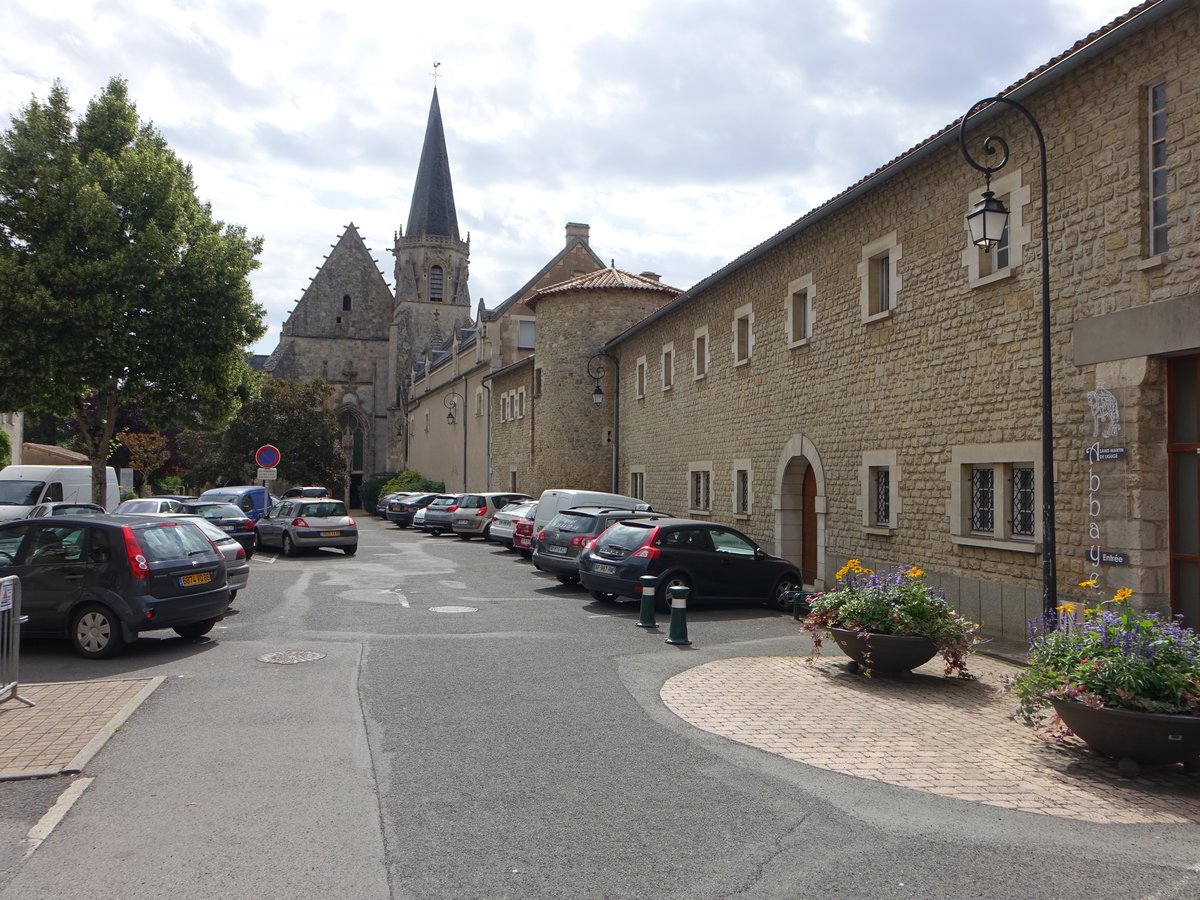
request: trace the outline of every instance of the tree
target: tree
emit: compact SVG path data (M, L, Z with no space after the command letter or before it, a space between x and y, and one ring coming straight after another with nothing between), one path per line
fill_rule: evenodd
M171 455L166 436L155 433L146 433L124 432L117 438L130 453L130 466L143 474L142 495L146 495L150 486L151 475L165 464Z
M258 447L268 443L280 449L281 460L277 468L281 479L293 484L322 485L334 490L343 484L346 476L346 460L335 415L327 404L334 388L322 379L299 383L281 379L265 378L262 383L260 396L244 405L236 418L224 432L213 434L187 430L179 435L178 443L190 466L188 475L190 484L242 484L252 482L257 469L254 454Z
M65 88L56 82L45 104L33 98L0 139L0 350L0 408L74 415L93 467L93 499L103 503L104 468L115 429L118 404L135 395L156 427L220 428L253 393L255 381L245 361L245 348L264 333L262 308L254 302L247 276L256 266L262 240L248 237L243 228L214 220L210 206L197 200L190 167L182 163L151 124L141 123L122 80L114 78L74 124Z

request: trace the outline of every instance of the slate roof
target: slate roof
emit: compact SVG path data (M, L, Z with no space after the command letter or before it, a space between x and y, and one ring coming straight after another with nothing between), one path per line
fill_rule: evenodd
M448 236L456 240L460 240L447 152L437 91L435 86L405 236L410 237L429 235Z

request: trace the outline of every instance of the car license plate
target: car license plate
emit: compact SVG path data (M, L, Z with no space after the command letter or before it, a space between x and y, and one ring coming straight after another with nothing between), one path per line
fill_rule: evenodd
M340 531L332 530L334 531L322 531L320 536L327 537L333 537L342 535Z
M179 579L180 586L190 586L208 583L212 580L212 572L201 572L180 576Z
M600 564L593 564L593 571L599 574L614 575L616 574L616 570L615 566Z
M466 519L456 519L454 524L459 527L466 527L470 525L470 520Z
M556 555L566 555L568 551L568 547L561 545L548 545L547 550L548 553Z

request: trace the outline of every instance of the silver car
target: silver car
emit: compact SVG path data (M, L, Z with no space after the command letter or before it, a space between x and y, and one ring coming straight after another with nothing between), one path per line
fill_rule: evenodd
M488 539L502 544L512 549L516 520L526 515L530 509L536 505L537 501L529 500L511 503L495 513L492 519L488 532Z
M247 587L250 570L250 566L245 549L240 542L222 529L201 516L192 514L173 514L168 517L173 520L189 522L201 530L204 534L221 552L225 560L227 569L227 581L230 588L230 603L236 598L238 591Z
M304 549L328 547L341 549L348 556L355 555L358 545L358 529L355 521L348 513L342 500L294 498L278 502L256 523L257 547L278 547L286 556L297 556Z

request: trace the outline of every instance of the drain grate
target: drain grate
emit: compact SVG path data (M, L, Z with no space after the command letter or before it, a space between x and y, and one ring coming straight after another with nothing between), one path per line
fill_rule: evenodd
M466 613L479 611L477 608L466 606L439 606L430 608L430 611L438 613Z
M278 651L257 657L257 661L265 663L284 665L291 665L319 660L325 658L326 654L312 651L288 650L290 651Z

